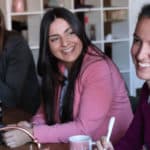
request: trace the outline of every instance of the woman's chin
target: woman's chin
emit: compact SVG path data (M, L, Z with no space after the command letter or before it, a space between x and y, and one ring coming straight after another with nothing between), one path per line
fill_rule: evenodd
M143 80L150 80L150 72L148 73L140 72L136 72L137 77Z

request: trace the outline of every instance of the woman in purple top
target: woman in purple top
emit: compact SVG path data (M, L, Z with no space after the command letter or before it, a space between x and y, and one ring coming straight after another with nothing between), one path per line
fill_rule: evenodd
M131 51L136 70L136 73L139 78L144 80L146 81L143 86L141 93L140 102L138 106L133 120L131 124L124 137L120 140L118 144L116 144L113 148L111 144L106 142L105 138L102 138L101 144L98 140L97 145L99 146L99 150L103 150L102 144L106 149L113 150L113 149L117 150L139 150L143 149L150 150L150 4L148 4L143 7L139 15L138 20L134 34L134 38L133 45Z

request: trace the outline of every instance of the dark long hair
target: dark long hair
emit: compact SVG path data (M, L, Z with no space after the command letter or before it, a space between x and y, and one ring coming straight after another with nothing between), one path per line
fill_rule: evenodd
M4 47L4 43L6 30L5 23L4 16L1 10L0 11L0 55L1 55Z
M55 123L55 119L54 117L56 105L56 100L58 92L58 86L62 84L63 84L64 77L59 70L58 65L59 60L55 57L52 55L48 42L48 38L49 28L51 24L55 19L56 18L61 18L68 22L72 29L82 42L83 46L82 52L81 53L78 59L76 60L69 73L69 78L68 76L69 84L67 90L63 99L62 114L60 117L62 123L70 121L74 120L73 119L73 108L74 92L75 82L80 71L80 70L84 56L88 49L89 45L92 45L86 34L82 24L81 23L75 14L64 8L54 8L47 11L43 17L41 22L40 31L40 48L38 62L38 72L41 77L42 81L42 88L43 100L46 118L47 124L51 125Z
M142 8L140 14L139 12L138 21L142 19L144 17L150 18L150 4L145 4Z

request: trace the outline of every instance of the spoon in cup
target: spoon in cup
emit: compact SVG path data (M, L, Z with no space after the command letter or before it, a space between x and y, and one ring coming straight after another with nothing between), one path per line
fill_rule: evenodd
M111 138L112 130L115 122L115 118L116 117L112 116L109 121L108 130L106 138L106 141L109 142L110 140L110 136ZM104 150L106 150L105 148Z
M112 134L112 130L115 122L115 117L111 117L109 122L107 136L106 137L106 141L109 142L111 134Z

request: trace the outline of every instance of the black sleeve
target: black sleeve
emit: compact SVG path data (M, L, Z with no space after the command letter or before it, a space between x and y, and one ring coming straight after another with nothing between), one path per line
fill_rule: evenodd
M27 43L21 36L16 35L9 38L8 38L4 53L5 56L4 59L2 66L0 66L5 68L3 71L3 79L4 80L0 79L0 98L3 102L3 103L6 107L10 107L17 106L22 107L28 111L30 111L34 113L39 105L39 87L37 78L35 70L35 67L32 54L31 51L28 46ZM29 107L33 106L32 107L32 108ZM30 108L25 108L28 107Z

